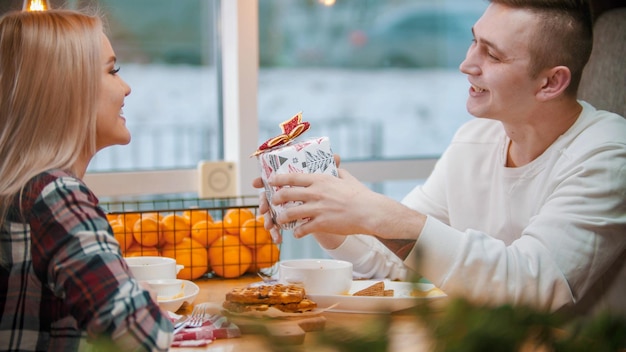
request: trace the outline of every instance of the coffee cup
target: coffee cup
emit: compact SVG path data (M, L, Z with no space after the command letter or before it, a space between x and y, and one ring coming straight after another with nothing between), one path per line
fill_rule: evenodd
M283 284L291 284L300 285L304 287L307 294L330 295L338 295L347 294L351 287L353 276L353 267L352 263L346 261L330 259L293 259L279 262L279 282Z
M176 279L178 272L184 268L184 266L176 264L176 262L173 258L156 256L139 256L135 257L130 257L124 258L126 261L133 275L137 280L142 281L161 279Z

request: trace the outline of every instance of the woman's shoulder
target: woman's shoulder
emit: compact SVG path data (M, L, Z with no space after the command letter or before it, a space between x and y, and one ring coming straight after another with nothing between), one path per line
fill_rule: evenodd
M64 170L58 169L51 169L42 172L36 175L27 183L27 187L33 191L37 190L42 191L47 187L61 187L65 185L83 184L80 180L69 172Z
M89 198L93 197L92 201L98 202L95 197L82 180L67 171L59 169L50 169L36 175L26 184L23 201L34 203L44 198L47 204L53 199L60 200L67 197L71 194L75 195L80 193L84 194Z

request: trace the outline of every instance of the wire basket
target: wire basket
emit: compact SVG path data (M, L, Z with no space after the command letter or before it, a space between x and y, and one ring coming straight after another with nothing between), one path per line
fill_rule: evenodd
M100 203L105 211L114 234L120 245L124 257L143 256L161 256L173 258L184 267L178 274L178 279L193 280L204 277L236 278L246 273L261 273L267 276L274 275L280 255L280 245L273 242L270 234L264 227L263 217L258 213L258 196L240 196L242 197L204 199L200 198L113 202Z

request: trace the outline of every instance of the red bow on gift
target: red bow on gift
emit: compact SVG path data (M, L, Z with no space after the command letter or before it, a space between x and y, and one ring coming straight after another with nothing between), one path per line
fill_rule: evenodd
M310 122L302 122L302 112L299 113L292 117L292 118L281 123L279 125L283 133L279 135L268 140L261 145L252 156L255 156L264 152L272 148L279 146L284 145L290 142L310 128Z

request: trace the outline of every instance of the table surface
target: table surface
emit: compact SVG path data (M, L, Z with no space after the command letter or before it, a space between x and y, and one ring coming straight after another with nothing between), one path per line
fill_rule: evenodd
M324 332L335 332L344 330L361 332L384 320L385 316L390 318L389 338L390 344L388 351L425 351L432 350L432 345L429 340L427 332L413 313L407 310L381 315L377 314L325 312L321 313L326 319ZM244 287L262 280L258 277L253 275L246 275L235 279L226 279L216 278L194 280L201 290L193 304L209 302L220 304L224 301L225 294L234 288ZM204 347L185 347L171 348L171 351L181 352L188 351L219 351L223 352L230 351L272 351L272 346L267 346L267 340L264 336L257 334L243 334L239 338L219 339ZM318 340L320 332L311 331L306 333L304 343L300 345L290 346L294 351L335 351L333 347L322 347ZM193 305L182 307L178 314L191 312Z

